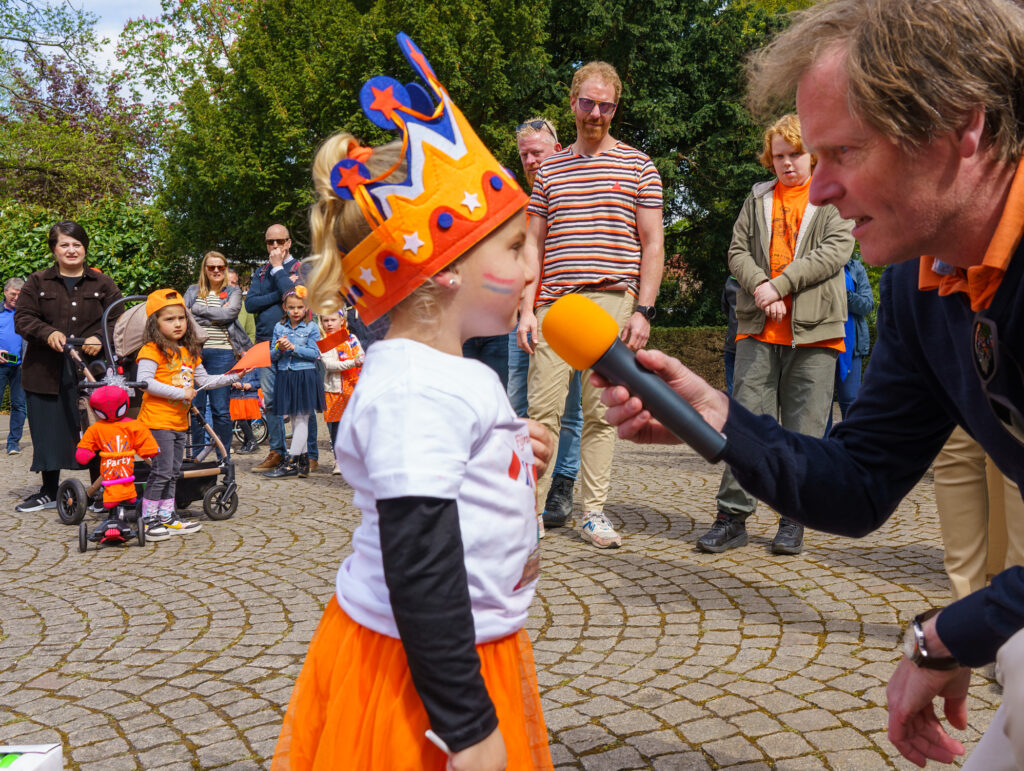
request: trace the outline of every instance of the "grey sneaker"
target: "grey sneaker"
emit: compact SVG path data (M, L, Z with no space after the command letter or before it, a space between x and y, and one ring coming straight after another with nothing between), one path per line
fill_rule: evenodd
M586 511L584 519L584 523L581 532L582 537L598 548L619 548L621 544L621 536L616 532L607 518L601 511Z

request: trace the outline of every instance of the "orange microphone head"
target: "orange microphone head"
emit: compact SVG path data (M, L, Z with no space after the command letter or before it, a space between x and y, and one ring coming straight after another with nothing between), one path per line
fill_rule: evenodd
M595 302L579 294L565 295L553 303L546 315L542 327L542 333L545 340L564 361L577 370L589 370L608 350L618 337L619 329L615 319Z

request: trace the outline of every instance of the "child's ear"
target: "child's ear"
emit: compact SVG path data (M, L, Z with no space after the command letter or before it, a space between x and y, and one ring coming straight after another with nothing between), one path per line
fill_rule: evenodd
M461 285L461 280L458 274L454 271L446 269L438 272L431 277L436 283L445 288L455 290Z

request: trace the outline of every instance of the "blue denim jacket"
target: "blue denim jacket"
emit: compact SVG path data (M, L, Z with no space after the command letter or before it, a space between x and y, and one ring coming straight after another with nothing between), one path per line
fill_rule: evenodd
M271 342L271 360L278 371L285 370L295 370L314 369L321 354L315 343L321 338L318 326L311 322L301 322L293 328L286 320L277 323L274 327ZM276 347L276 342L280 337L284 337L294 344L295 349L291 351L282 351Z

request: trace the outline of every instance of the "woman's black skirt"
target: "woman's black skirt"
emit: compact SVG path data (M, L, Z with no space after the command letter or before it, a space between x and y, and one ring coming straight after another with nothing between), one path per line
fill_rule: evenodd
M32 472L36 472L83 468L75 459L76 447L81 437L82 418L78 406L78 382L69 362L65 359L58 395L51 395L26 391L26 401L29 429L33 445Z

